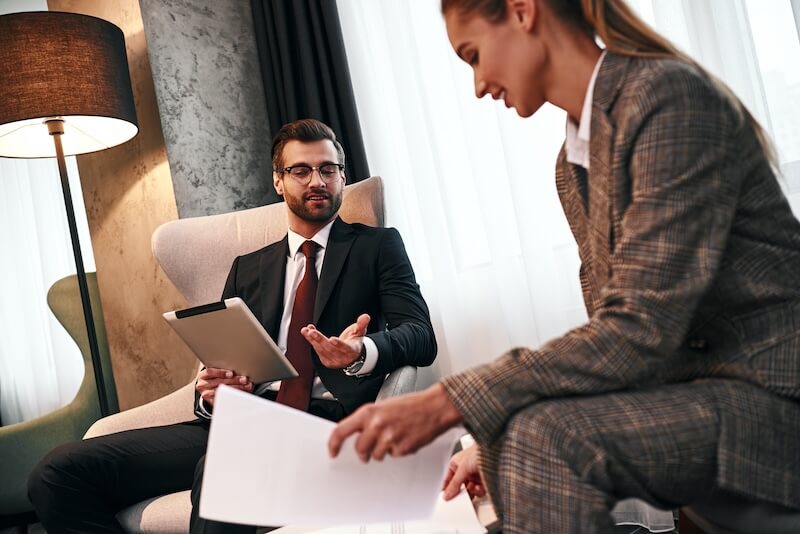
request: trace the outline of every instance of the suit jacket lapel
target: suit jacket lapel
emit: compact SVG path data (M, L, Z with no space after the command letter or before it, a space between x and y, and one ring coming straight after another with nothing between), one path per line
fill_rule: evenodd
M586 270L594 265L591 241L590 223L587 212L588 206L584 193L588 193L587 176L583 167L570 163L566 159L566 153L563 147L557 160L556 173L557 189L563 209L576 242L581 262L580 281L585 304L590 316L595 306L596 290L594 284L594 273L590 273Z
M283 311L283 302L288 250L288 236L284 236L283 240L266 249L260 260L260 287L263 292L262 314L264 327L273 338L277 340Z
M318 322L321 315L341 274L342 268L352 245L355 235L349 226L337 217L331 229L322 269L318 285L314 310L314 324Z
M610 195L613 178L610 164L611 148L614 131L613 125L605 112L595 108L592 114L590 160L588 175L590 234L591 246L594 258L594 269L598 287L603 287L610 276L610 258L613 247L613 237L611 231L612 216Z
M614 179L612 161L612 151L615 132L615 127L610 111L623 85L630 58L608 53L601 65L594 87L590 136L590 164L588 172L588 186L590 229L590 238L594 261L593 269L597 287L603 287L610 277L610 260L615 238L613 225L614 217Z
M586 221L588 216L586 198L587 177L583 167L567 162L565 150L563 146L557 160L556 171L556 181L557 191L563 208L574 237L581 249L586 237Z

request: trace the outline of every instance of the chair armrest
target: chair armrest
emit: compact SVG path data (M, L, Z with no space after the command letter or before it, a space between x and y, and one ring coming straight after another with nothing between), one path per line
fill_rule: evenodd
M167 425L196 419L193 409L194 403L194 379L190 383L165 396L138 407L105 417L94 423L84 435L84 439L133 429Z
M166 425L192 420L196 417L193 411L194 395L194 380L188 384L168 395L138 407L105 417L94 423L84 435L84 439L132 429ZM404 366L388 374L378 394L377 400L383 399L415 391L416 386L417 368L412 366Z
M415 366L405 366L397 369L388 374L377 396L376 401L384 400L384 399L409 393L416 391L417 369Z

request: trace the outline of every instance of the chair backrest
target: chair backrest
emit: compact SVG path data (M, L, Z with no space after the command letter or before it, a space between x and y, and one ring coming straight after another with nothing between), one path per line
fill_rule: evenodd
M282 202L255 208L222 214L181 219L165 223L154 231L151 243L154 257L170 280L191 305L199 305L218 300L221 295L227 275L235 257L251 252L282 239L286 232L287 223L286 204ZM347 222L355 222L376 226L384 226L383 184L380 177L376 176L345 187L343 202L339 215Z
M48 291L47 302L54 315L79 347L84 361L85 375L75 399L88 398L91 405L98 404L94 372L78 283L77 275L69 275L55 282ZM100 298L96 272L87 272L86 276L95 327L99 353L109 406L112 414L119 410L117 395L103 316L103 310ZM98 418L92 414L91 422Z

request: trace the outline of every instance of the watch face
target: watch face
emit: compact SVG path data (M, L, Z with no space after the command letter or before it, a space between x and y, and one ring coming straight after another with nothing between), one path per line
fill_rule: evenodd
M359 371L363 366L365 361L366 355L365 353L362 353L357 360L356 360L348 366L344 368L345 374L349 375L353 375Z

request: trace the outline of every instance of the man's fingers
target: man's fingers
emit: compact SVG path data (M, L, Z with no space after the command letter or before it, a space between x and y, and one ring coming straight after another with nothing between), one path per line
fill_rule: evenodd
M210 406L213 406L216 391L212 389L211 390L207 390L201 393L201 397L204 402Z
M199 380L197 386L198 390L207 389L216 389L219 385L224 384L234 386L245 386L251 383L248 377L240 376L239 377Z
M368 325L370 321L370 316L367 314L362 314L356 319L356 324L358 329L356 334L359 336L364 336L366 333Z
M228 369L214 368L207 367L199 373L202 376L205 378L232 378L235 374L233 371Z
M310 343L315 344L323 344L328 341L327 337L313 327L313 325L310 325L301 329L301 333Z

